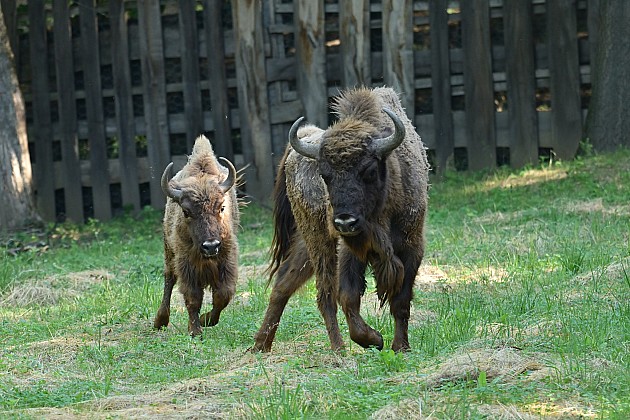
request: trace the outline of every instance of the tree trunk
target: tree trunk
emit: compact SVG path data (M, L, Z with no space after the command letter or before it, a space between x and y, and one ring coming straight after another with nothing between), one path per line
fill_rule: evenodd
M599 2L599 8L593 12L598 14L598 26L595 38L596 45L590 49L596 53L591 59L591 75L592 95L590 101L586 129L586 135L596 150L601 151L611 151L621 146L630 147L630 89L626 86L630 76L630 27L628 23L630 19L630 2L626 0L609 0Z
M37 220L32 192L32 175L26 128L24 104L13 63L13 55L9 42L1 6L0 9L0 163L0 195L4 204L0 207L0 230L20 228L33 221Z

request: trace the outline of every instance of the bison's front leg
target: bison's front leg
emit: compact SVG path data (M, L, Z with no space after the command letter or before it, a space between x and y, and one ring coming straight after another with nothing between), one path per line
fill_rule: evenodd
M188 328L189 334L194 337L202 334L202 330L199 315L202 304L204 292L202 288L196 286L185 288L182 292L189 317ZM180 289L183 287L180 284Z
M404 277L402 286L399 292L390 297L390 310L395 322L395 327L394 338L392 344L392 349L397 352L410 350L408 338L408 323L410 316L410 306L413 295L413 286L418 269L422 259L422 247L414 249L409 248L404 252L398 255L404 265Z
M383 339L380 333L366 324L360 313L361 296L364 294L366 287L365 274L366 264L355 257L347 247L341 246L340 252L339 269L339 299L348 324L350 336L353 341L365 348L375 347L381 350L383 347Z
M168 325L170 317L170 306L172 291L174 286L176 282L176 278L172 271L166 269L164 276L164 287L162 300L156 316L154 320L154 328L159 329Z
M214 282L212 288L212 310L201 315L200 320L200 324L205 327L210 327L218 324L222 310L228 305L235 293L238 279L238 273L237 264L234 257L234 261L229 261L219 269L219 277L218 281ZM236 251L230 254L236 256Z

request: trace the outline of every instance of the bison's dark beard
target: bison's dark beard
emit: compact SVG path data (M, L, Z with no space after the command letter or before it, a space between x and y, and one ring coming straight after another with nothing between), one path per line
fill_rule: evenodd
M369 263L374 271L378 298L382 306L389 298L397 293L402 286L404 278L404 266L400 259L395 255L389 235L387 231L379 225L373 223L370 230L365 230L358 235L349 237L341 236L344 242L355 256L364 263Z

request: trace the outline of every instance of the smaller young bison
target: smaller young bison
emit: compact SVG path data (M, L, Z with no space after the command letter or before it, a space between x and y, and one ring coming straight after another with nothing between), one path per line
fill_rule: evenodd
M161 180L162 189L168 198L163 222L165 259L163 298L154 321L154 327L159 329L168 325L170 316L170 303L173 287L179 280L179 289L184 298L189 317L188 332L193 336L201 335L203 326L213 326L218 323L221 311L226 307L235 293L237 278L238 245L235 233L239 223L239 212L235 188L236 174L234 166L225 158L220 158L227 168L219 165L209 141L205 136L198 136L187 164L169 181L173 162L166 167ZM212 311L199 316L206 286L212 289Z

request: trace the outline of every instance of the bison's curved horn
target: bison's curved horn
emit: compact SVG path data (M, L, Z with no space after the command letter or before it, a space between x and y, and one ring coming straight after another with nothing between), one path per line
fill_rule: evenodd
M373 143L373 147L377 154L382 156L387 154L397 148L401 144L404 139L406 134L406 130L404 125L398 116L394 112L387 108L383 108L383 110L393 121L395 128L395 132L389 136L378 139L374 139Z
M162 176L161 181L161 186L163 191L166 196L171 198L177 201L182 197L183 191L181 190L172 188L169 183L173 162L171 162L166 168Z
M218 184L224 194L231 189L234 185L236 181L236 171L232 163L226 158L220 157L219 160L222 161L225 167L228 168L228 176L222 183Z
M317 159L319 156L319 149L320 145L316 143L310 143L306 141L297 137L297 132L300 125L304 119L304 117L299 117L293 124L289 132L289 141L294 150L300 154L306 157L313 159Z

